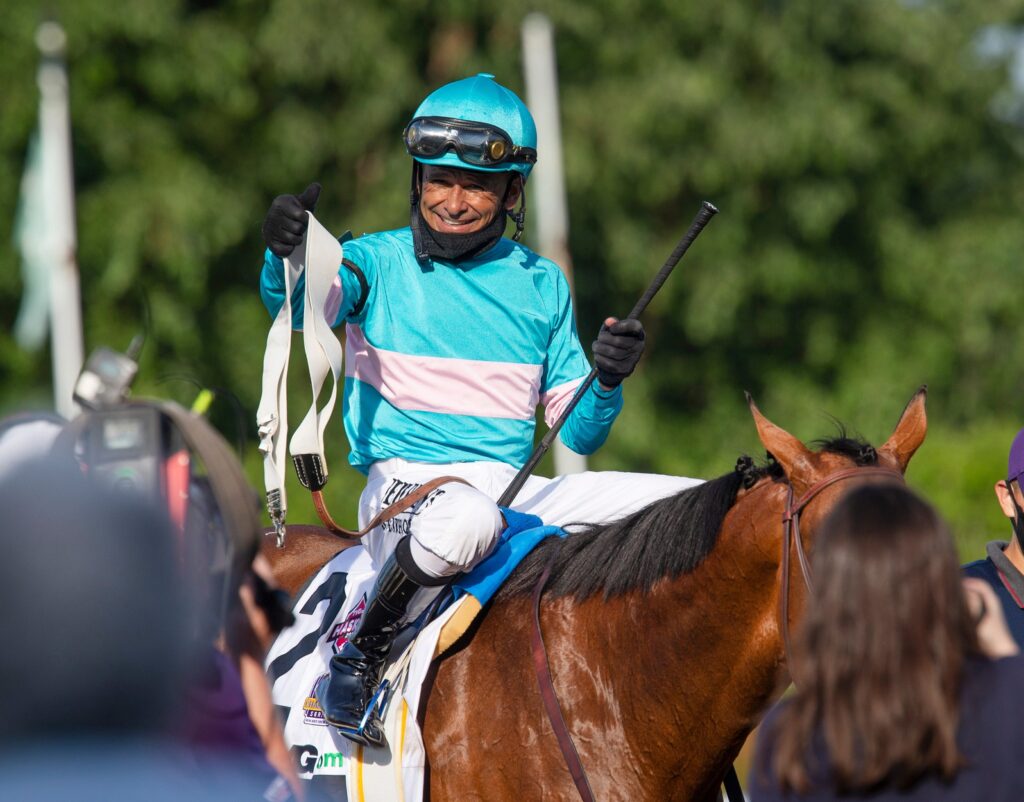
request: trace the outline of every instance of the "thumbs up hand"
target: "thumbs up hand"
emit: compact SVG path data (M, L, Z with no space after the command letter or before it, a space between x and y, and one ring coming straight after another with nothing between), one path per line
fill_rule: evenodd
M287 257L302 240L306 230L308 219L306 213L314 210L322 187L319 183L313 182L298 196L289 194L277 196L273 201L263 223L262 231L267 247L276 255L282 258Z

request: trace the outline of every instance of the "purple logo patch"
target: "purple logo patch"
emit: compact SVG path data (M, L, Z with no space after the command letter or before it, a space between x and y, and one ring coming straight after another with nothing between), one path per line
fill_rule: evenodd
M303 715L305 724L327 726L322 709L319 704L316 695L317 688L323 683L327 682L329 678L329 673L324 673L318 677L306 698L303 704Z
M341 651L351 634L355 631L367 605L367 597L364 593L362 599L343 620L332 627L327 636L326 641L330 643L335 654Z

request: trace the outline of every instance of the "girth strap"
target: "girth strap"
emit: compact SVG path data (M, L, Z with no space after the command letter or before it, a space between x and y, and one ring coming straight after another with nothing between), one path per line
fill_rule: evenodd
M583 802L596 802L585 771L561 711L554 688L540 624L540 604L542 593L550 574L553 562L558 551L554 551L533 591L533 605L534 627L531 633L532 653L540 691L543 703L564 759Z

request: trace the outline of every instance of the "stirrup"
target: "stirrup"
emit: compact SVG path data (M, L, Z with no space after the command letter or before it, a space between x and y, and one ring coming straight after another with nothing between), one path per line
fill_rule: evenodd
M342 735L365 746L373 746L383 748L387 746L387 741L383 731L384 718L390 696L390 680L384 679L371 699L357 728L344 725L335 725ZM381 737L380 741L369 736L365 730L376 712L377 721L381 729Z

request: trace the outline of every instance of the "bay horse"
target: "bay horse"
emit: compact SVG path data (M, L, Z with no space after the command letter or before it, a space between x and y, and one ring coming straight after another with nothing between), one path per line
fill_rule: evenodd
M925 387L910 400L890 438L878 450L844 435L811 448L764 417L748 397L760 441L773 459L761 468L742 458L734 472L681 492L620 520L543 541L519 567L465 639L439 663L422 715L431 801L575 800L579 798L544 710L531 657L531 592L546 564L553 566L540 611L552 677L564 717L597 800L716 800L723 777L752 729L789 683L782 631L799 619L806 591L798 575L783 583L783 518L793 499L808 495L796 533L806 551L812 547L817 526L844 491L859 482L898 479L926 435ZM345 543L333 536L310 531L290 539L284 550L264 546L264 554L288 574L278 579L293 592ZM782 595L789 604L784 627L781 621Z

